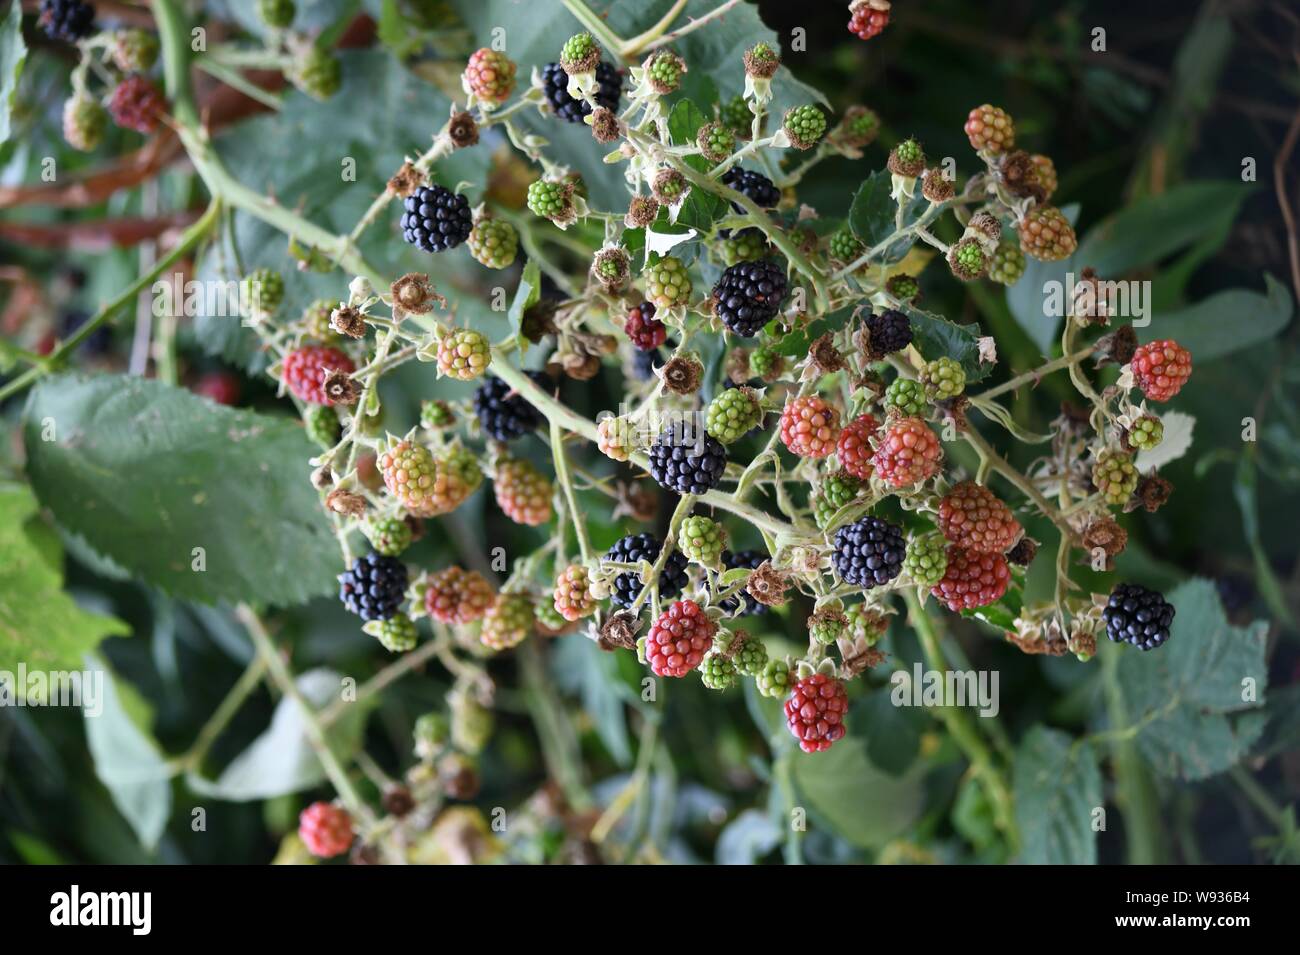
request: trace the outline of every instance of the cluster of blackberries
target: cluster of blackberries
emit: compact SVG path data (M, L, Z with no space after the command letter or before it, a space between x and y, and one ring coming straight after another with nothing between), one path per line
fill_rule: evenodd
M38 21L50 38L71 43L90 35L94 28L95 11L93 6L80 0L41 0L39 6Z
M636 564L642 561L655 562L663 547L663 541L651 533L640 533L623 537L612 546L606 555L605 560L613 563ZM658 581L659 597L665 599L679 595L688 582L687 573L688 559L675 549L666 560ZM644 586L636 573L625 572L614 578L611 599L613 603L622 607L632 607Z
M436 184L417 188L413 194L405 199L405 210L400 223L404 240L424 251L434 253L455 248L468 238L473 228L473 217L467 198Z
M736 166L724 172L722 182L729 187L744 195L761 208L773 208L779 204L781 197L781 191L772 181L762 174ZM744 212L739 207L737 212Z
M391 619L398 612L404 599L408 583L407 567L397 558L375 554L357 557L349 570L338 576L340 587L340 598L346 609L367 621Z
M726 570L743 569L755 570L770 557L766 551L756 549L736 552L725 550L721 556ZM744 605L743 613L747 615L762 614L769 609L757 600L746 590L742 589L737 597L730 597L720 602L719 606L728 614L734 613L742 600Z
M901 528L877 517L869 516L842 527L836 532L832 563L837 574L848 584L869 588L886 584L901 572L906 550L906 541Z
M1113 590L1103 611L1103 617L1109 638L1113 641L1126 642L1146 651L1160 646L1169 638L1171 625L1175 615L1175 608L1160 593L1136 584L1120 583Z
M473 399L474 409L484 433L494 440L508 442L518 438L539 426L543 419L541 414L521 395L513 391L505 381L489 374L478 388ZM527 371L526 375L540 388L549 392L553 387L551 380L542 372Z
M592 106L586 101L573 98L568 92L569 77L560 63L547 63L542 71L543 90L547 100L557 117L570 123L579 123L592 112ZM595 73L598 88L594 96L597 105L616 111L619 106L622 88L622 76L610 63L602 61L597 66Z
M775 260L763 259L756 261L739 263L727 268L713 288L714 310L728 330L742 337L753 337L778 313L789 288L784 270Z
M726 463L726 451L722 444L699 427L692 427L679 422L665 429L656 440L649 453L649 470L653 477L664 487L682 494L702 494L717 486L723 475Z

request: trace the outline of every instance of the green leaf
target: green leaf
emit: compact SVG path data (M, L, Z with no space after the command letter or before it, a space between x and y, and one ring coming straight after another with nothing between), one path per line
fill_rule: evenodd
M22 4L17 0L12 0L4 19L0 24L0 143L7 142L13 133L12 116L20 78L27 54L27 49L22 34Z
M1059 262L1044 262L1030 257L1026 258L1025 270L1019 281L1006 290L1006 301L1012 316L1038 348L1043 355L1049 355L1063 316L1048 310L1048 289L1063 289L1068 272L1078 275L1085 264L1077 252L1072 256ZM1078 205L1069 205L1060 208L1063 216L1073 225L1077 223L1080 209Z
M1147 326L1136 330L1142 343L1172 337L1191 352L1195 363L1211 361L1277 336L1289 323L1294 308L1288 288L1270 274L1265 273L1265 294L1246 289L1224 290L1186 308L1157 314Z
M1137 729L1136 744L1147 762L1162 775L1190 780L1204 779L1229 768L1248 753L1264 728L1261 705L1268 675L1264 655L1267 624L1261 620L1241 629L1228 623L1213 583L1198 577L1179 586L1168 597L1177 610L1168 643L1148 653L1119 647L1125 654L1117 677L1131 726Z
M939 315L921 310L909 305L904 305L903 309L910 318L913 331L913 343L927 361L946 356L960 362L968 384L980 381L987 376L995 365L980 362L978 341L981 330L978 324L959 325Z
M311 788L325 782L326 774L309 742L301 709L295 700L285 697L277 704L269 727L226 767L214 782L193 773L187 776L187 784L195 793L229 801L250 801L271 798ZM365 702L349 704L337 721L328 727L326 737L330 750L345 764L359 748L365 723L373 701L372 697ZM341 675L326 669L314 669L297 676L295 683L306 701L317 710L338 700L343 684Z
M80 671L84 654L98 645L108 635L127 635L131 630L120 620L83 611L62 588L62 570L59 561L52 559L50 536L33 532L28 520L37 512L37 503L31 489L21 484L0 484L0 602L0 670L16 673L21 664L29 670L54 671ZM16 696L25 696L25 686L15 686Z
M769 815L756 809L746 809L733 819L720 833L715 848L715 862L721 865L753 865L774 850L782 841L783 833Z
M307 460L316 452L295 420L221 407L178 388L136 377L64 375L46 379L33 391L27 407L25 432L29 472L41 499L62 526L84 538L93 548L171 594L203 602L244 600L288 605L330 592L340 565L339 550L308 477Z
M873 248L883 242L895 231L897 204L891 196L893 176L886 170L877 170L862 183L855 194L850 207L848 222L853 233L866 247ZM909 236L891 243L880 257L880 261L890 264L901 260L916 240ZM928 204L918 190L911 200L904 198L904 225L910 225Z
M1264 707L1266 724L1251 755L1267 759L1285 752L1300 749L1300 684L1293 684L1271 691Z
M125 682L119 682L105 660L89 653L86 658L87 671L103 678L101 707L97 713L83 707L87 743L94 762L96 774L108 789L116 806L129 823L144 847L153 850L161 836L171 812L172 802L171 779L174 774L159 746L147 728L152 715L149 705Z
M868 756L872 763L893 776L899 776L912 766L920 750L921 734L925 719L920 708L896 706L891 698L892 692L887 686L873 690L853 706L850 713L850 733L866 739Z
M1258 501L1258 473L1257 452L1255 446L1247 446L1239 456L1233 482L1233 495L1242 518L1242 532L1250 548L1257 577L1258 588L1269 608L1277 618L1290 626L1294 626L1294 618L1289 608L1284 589L1263 546L1260 523Z
M676 223L703 231L709 230L714 222L726 213L728 206L722 198L712 193L693 187L679 208ZM668 118L669 133L673 144L678 146L693 144L699 129L708 122L708 117L690 100L682 99L675 104ZM686 164L701 173L707 173L712 166L701 156L690 156L685 159Z
M562 689L580 696L583 708L591 719L596 732L614 760L623 767L631 763L632 753L624 709L628 694L619 674L619 655L602 651L590 639L558 641L551 659L552 676Z
M1096 832L1093 828L1094 811L1104 805L1101 776L1096 755L1090 744L1083 742L1076 745L1070 735L1039 725L1027 734L1016 754L1013 783L1016 819L1022 842L1022 862L1030 864L1095 864L1097 860Z

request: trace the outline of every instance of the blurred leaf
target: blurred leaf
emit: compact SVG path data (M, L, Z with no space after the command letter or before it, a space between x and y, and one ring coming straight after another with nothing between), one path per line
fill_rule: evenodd
M289 605L330 591L340 564L337 546L302 464L315 452L296 421L221 407L181 389L137 377L63 375L46 379L32 393L27 408L25 436L30 473L41 498L60 522L106 556L170 593L198 601L247 600ZM196 547L203 547L204 569L193 569ZM47 423L53 426L55 440L43 440Z
M867 739L867 755L872 763L893 776L900 776L913 764L920 750L921 734L925 718L921 711L914 707L896 706L891 698L892 690L888 687L875 688L851 708L849 730L854 736Z
M1252 751L1252 755L1267 759L1282 753L1300 749L1300 684L1292 684L1271 691L1264 707L1266 722L1258 742Z
M715 849L715 862L722 865L754 865L781 844L784 834L768 814L755 809L746 809L728 824L719 835Z
M13 483L0 484L0 599L0 669L15 674L21 664L32 670L55 671L79 671L83 655L107 636L129 634L129 627L120 620L83 611L64 590L61 566L50 559L48 538L34 539L25 526L38 509L31 488ZM17 697L25 696L26 687L19 685L13 689Z
M624 708L627 697L618 670L618 654L602 652L592 640L579 638L558 640L550 659L553 678L562 689L580 695L583 708L591 718L597 733L612 757L621 766L629 766L632 755Z
M1157 314L1150 324L1137 330L1142 343L1172 337L1192 353L1194 363L1207 362L1275 337L1287 326L1292 316L1293 304L1288 288L1270 274L1264 273L1266 292L1262 294L1246 289L1232 289L1219 292L1186 308Z
M860 185L851 203L848 222L854 235L868 248L873 248L888 238L895 230L897 204L891 196L893 176L886 170L877 170ZM909 236L890 244L879 260L887 264L902 261L916 240ZM904 208L903 225L911 225L928 204L918 189L911 199L901 198Z
M18 85L27 54L27 49L22 34L22 4L15 0L10 3L4 19L0 24L0 143L6 142L13 133L12 114L17 94Z
M1076 746L1072 737L1060 731L1037 725L1026 735L1016 754L1014 774L1015 815L1022 842L1022 862L1030 864L1095 864L1097 860L1096 833L1093 828L1093 811L1104 805L1101 776L1096 756L1090 744L1082 742Z
M1294 626L1294 619L1287 602L1283 585L1276 575L1262 542L1258 502L1258 473L1256 448L1252 445L1246 447L1239 456L1233 483L1233 492L1242 520L1242 532L1249 546L1254 564L1259 590L1269 608L1276 617L1290 626Z
M1177 610L1168 643L1155 650L1144 652L1122 647L1125 656L1117 678L1131 726L1137 728L1136 744L1147 762L1162 775L1190 780L1204 779L1231 767L1248 752L1263 730L1262 704L1268 677L1264 654L1267 624L1260 620L1243 629L1230 625L1226 618L1213 583L1200 577L1181 584L1167 597ZM1253 686L1254 700L1244 700L1245 686Z
M325 781L326 774L309 742L302 713L295 700L285 697L277 704L269 727L242 753L230 762L214 782L193 773L187 776L187 785L197 794L225 800L242 801L266 799L311 788ZM327 729L326 736L331 752L345 764L359 747L367 715L373 704L373 697L366 701L348 705L340 718ZM317 710L338 700L343 678L328 669L315 669L300 674L295 682L306 701Z
M147 728L152 715L149 706L128 683L120 682L104 659L89 653L86 658L86 670L103 678L101 708L98 714L83 708L87 742L99 778L109 790L115 805L131 825L143 846L153 850L161 836L172 810L171 778L174 774L159 746Z

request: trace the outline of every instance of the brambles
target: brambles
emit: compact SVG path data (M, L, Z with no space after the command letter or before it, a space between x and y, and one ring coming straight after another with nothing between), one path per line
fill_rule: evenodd
M849 474L863 480L869 480L873 473L872 457L874 453L873 440L880 426L880 422L871 414L866 413L857 417L842 429L837 442L836 452L841 467Z
M486 267L494 269L504 269L513 264L517 256L519 239L516 229L508 222L488 216L481 216L476 221L467 239L468 248L475 260Z
M947 566L947 543L942 534L931 533L913 536L907 544L903 566L903 570L913 582L921 586L931 588L938 584L944 577Z
M594 613L597 607L597 602L592 592L591 580L586 568L580 565L572 565L561 572L555 584L553 600L554 610L566 621L575 621Z
M760 173L737 166L733 166L724 173L721 180L723 184L743 194L761 208L773 208L780 202L781 192L770 179Z
M848 25L849 31L863 40L869 40L880 34L888 24L890 15L890 0L855 0L850 7L851 16Z
M683 263L673 256L664 256L647 270L644 277L646 295L653 304L661 308L672 308L688 303L693 287L691 280Z
M1010 549L1022 533L1021 527L1007 506L984 486L971 481L965 481L953 486L941 501L937 515L940 529L947 540L965 549L980 553L1003 553Z
M1112 641L1127 642L1143 650L1149 650L1160 646L1170 637L1170 629L1176 610L1160 593L1136 584L1120 583L1113 590L1102 612L1107 634Z
M913 335L910 322L906 314L896 309L887 309L880 313L869 315L865 322L872 355L883 357L902 350L911 344Z
M626 536L615 543L605 555L605 562L634 565L643 561L653 565L663 548L663 541L649 532ZM679 552L672 552L665 560L657 582L660 598L671 598L682 592L687 583L687 558ZM638 573L630 571L618 574L614 579L611 599L617 606L630 607L635 603L645 587Z
M944 575L930 592L952 612L986 606L995 602L1006 592L1010 579L1008 564L1003 555L968 551L956 546L949 546L947 553L947 564Z
M1015 144L1015 134L1014 125L1010 116L1000 108L986 104L971 110L964 128L973 149L996 155L1012 149Z
M763 416L762 403L756 391L746 387L724 389L709 405L706 414L706 432L726 446L744 436L761 423Z
M535 619L533 603L526 595L502 593L498 595L483 617L479 641L486 647L499 652L513 648L523 641L532 631Z
M294 85L305 94L319 101L329 100L342 86L342 69L340 61L330 52L311 45L296 56L287 76Z
M145 77L133 74L122 80L113 91L108 107L109 112L117 126L144 134L150 134L157 129L166 110L166 104L160 91Z
M715 568L719 566L726 539L726 534L722 527L708 517L700 516L691 516L683 522L680 531L680 547L683 554L690 560L705 567Z
M712 292L715 312L726 328L733 333L747 338L755 335L778 314L788 288L784 271L774 260L762 260L754 262L744 262L728 267L715 285Z
M929 478L937 471L942 453L938 437L920 418L913 417L900 419L887 426L870 462L885 484L895 488L909 487Z
M107 126L108 115L100 104L90 97L83 95L75 95L65 101L63 112L63 134L66 141L75 148L84 152L92 151L102 142Z
M489 375L479 387L474 396L474 409L484 433L497 441L509 442L521 437L538 426L542 419L536 410L523 396L518 394L504 381ZM528 375L539 388L550 390L550 381L541 373L529 371Z
M623 328L634 347L642 351L651 351L664 344L667 336L666 325L655 319L656 309L651 302L643 302L628 311Z
M1092 481L1097 490L1110 505L1117 506L1124 504L1137 488L1139 475L1130 455L1116 450L1106 450L1099 455L1092 469Z
M1073 228L1059 210L1051 206L1037 206L1030 210L1018 226L1021 248L1024 254L1041 261L1057 261L1065 258L1074 252L1077 242Z
M339 576L339 597L346 609L366 621L391 619L404 601L408 578L407 567L396 558L375 554L357 557L349 570Z
M94 28L95 10L93 6L80 0L41 0L39 5L38 20L47 35L52 39L73 43L91 34Z
M493 480L495 496L498 505L509 518L517 523L529 526L536 526L548 522L552 515L551 501L553 490L551 482L527 459L505 459L498 464Z
M556 117L570 123L579 123L592 112L592 106L584 100L574 99L568 92L569 77L561 63L548 63L542 69L541 78L546 99ZM598 106L617 111L621 96L622 78L616 69L607 62L600 61L595 68L596 91L593 98Z
M421 250L432 253L442 252L456 247L468 239L473 228L473 219L467 198L436 184L420 187L404 200L404 211L400 223L404 239Z
M508 99L514 88L517 66L504 53L487 48L480 48L471 55L463 75L463 82L466 89L484 103L494 107L500 105Z
M430 576L422 584L424 609L434 619L442 623L453 625L464 625L481 619L496 600L496 595L492 586L481 574L452 565Z
M481 376L490 362L490 343L482 333L469 329L447 330L439 342L437 357L439 373L463 380L472 380Z

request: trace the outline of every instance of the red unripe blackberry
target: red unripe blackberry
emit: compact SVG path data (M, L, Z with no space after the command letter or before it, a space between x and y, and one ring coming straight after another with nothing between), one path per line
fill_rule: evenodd
M1013 546L1022 533L1022 528L1006 504L996 497L988 488L971 481L963 481L953 487L940 503L938 518L940 529L947 540L961 548L980 553L1004 553Z
M875 471L885 483L894 488L909 487L929 478L937 471L942 454L939 438L920 418L902 418L890 425L877 445L872 461Z
M298 835L310 853L321 858L332 858L346 853L351 845L354 837L350 815L344 808L325 802L316 802L309 806L300 814Z
M840 436L839 411L816 394L793 399L785 407L780 418L780 433L782 442L793 454L817 459L824 458L836 450L836 443Z
M483 47L471 55L463 75L464 87L480 100L493 105L498 105L506 100L514 88L517 66L502 52Z
M844 427L839 436L836 451L841 468L849 474L862 480L869 480L873 470L871 461L874 451L870 441L880 427L879 421L871 414L864 412Z
M698 666L712 646L717 626L694 600L681 600L673 603L657 618L646 638L645 653L654 673L659 676L681 677Z
M480 573L455 566L450 566L431 575L428 579L424 596L425 609L434 620L451 625L462 625L481 619L495 600L495 592L491 584Z
M144 77L134 74L125 78L114 90L109 103L109 112L118 126L145 134L149 134L156 130L166 109L164 97L154 84Z
M336 348L319 345L306 345L286 355L282 363L282 378L292 393L301 400L312 404L325 405L333 404L325 394L322 385L329 371L338 371L350 374L356 369L353 361L343 352Z
M591 592L591 581L587 568L579 564L574 564L564 569L558 576L554 591L553 604L556 612L567 621L575 621L596 611L597 603Z
M497 502L502 511L516 523L531 526L537 526L551 520L553 488L551 483L530 461L523 459L507 459L498 465L494 478L494 489Z
M1137 348L1130 364L1137 385L1149 399L1159 402L1165 402L1171 399L1179 392L1190 376L1192 368L1192 357L1189 351L1170 338L1149 343Z
M634 347L642 351L651 351L664 344L667 337L667 328L663 323L655 319L656 309L654 304L648 301L641 303L629 311L624 324L624 330Z
M952 612L990 605L1001 598L1006 591L1010 580L1010 570L1003 554L982 554L952 546L947 550L948 562L944 577L932 588L931 593Z
M802 750L810 753L824 751L846 734L845 720L848 708L847 695L841 682L828 674L816 673L797 682L790 697L783 705L788 727L798 741Z
M848 24L849 31L863 40L869 40L880 34L888 24L890 15L888 7L884 9L878 9L874 7L866 0L861 0L850 7L851 18Z
M192 387L192 391L222 405L233 406L237 404L241 395L240 381L238 377L228 372L222 371L207 372L199 378Z

